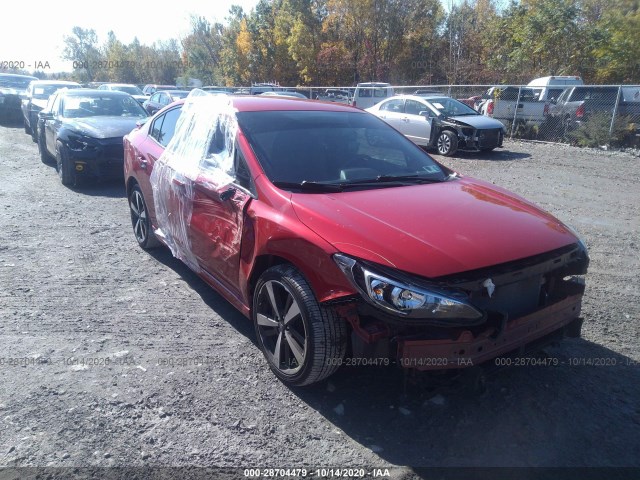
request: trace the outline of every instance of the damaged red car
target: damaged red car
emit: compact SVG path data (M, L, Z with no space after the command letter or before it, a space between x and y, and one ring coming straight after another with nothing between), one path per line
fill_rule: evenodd
M534 348L551 339L581 334L580 310L589 258L584 244L572 229L517 195L489 183L461 175L445 167L383 121L366 112L340 104L280 98L213 96L195 91L183 104L170 105L125 138L125 179L134 234L143 249L163 244L254 323L258 343L274 375L290 385L306 385L325 379L343 364L387 364L422 370L458 369L480 364L511 352Z

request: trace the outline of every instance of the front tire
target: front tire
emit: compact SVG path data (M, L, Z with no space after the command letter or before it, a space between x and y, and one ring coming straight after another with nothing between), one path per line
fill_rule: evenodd
M454 154L457 150L458 146L458 139L457 135L453 132L449 130L443 130L438 136L436 145L438 153L445 156L450 156Z
M75 185L76 181L76 176L72 165L65 147L61 142L57 142L56 149L56 156L57 168L58 174L62 184L66 186L71 186Z
M345 321L337 315L335 311L318 303L307 281L295 267L285 264L272 267L265 271L258 280L254 293L252 315L258 343L271 369L280 380L291 386L299 386L308 385L325 379L336 371L345 355L347 342L347 329Z
M134 235L140 247L146 250L157 247L161 244L157 239L151 227L149 212L140 187L136 184L132 189L129 195L129 202L131 219Z
M41 161L45 164L49 164L53 163L53 159L46 149L46 143L44 137L44 135L40 135L37 143Z

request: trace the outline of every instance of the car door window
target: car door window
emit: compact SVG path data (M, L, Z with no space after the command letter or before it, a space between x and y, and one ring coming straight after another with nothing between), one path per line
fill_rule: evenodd
M181 112L181 106L170 110L162 116L163 120L160 126L156 129L157 119L153 127L157 136L151 135L164 147L166 147L174 135L177 121Z
M429 111L429 108L420 102L415 100L408 99L405 103L405 113L412 115L419 115L421 111Z
M255 190L249 168L244 157L240 151L240 150L236 144L234 159L234 169L235 183L241 187L245 189L251 193L255 196Z
M159 102L159 94L155 93L151 96L150 101L150 102L157 103Z
M51 112L54 116L58 116L59 112L60 105L61 99L60 101L61 97L59 94L55 99L53 103L51 108Z
M397 113L403 113L404 109L404 99L393 99L386 102L380 106L380 111L387 111Z
M161 93L160 96L160 104L164 106L169 104L170 103L168 95L165 93Z

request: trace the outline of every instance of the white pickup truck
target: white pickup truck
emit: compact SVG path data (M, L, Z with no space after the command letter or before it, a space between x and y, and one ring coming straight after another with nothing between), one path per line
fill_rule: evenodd
M476 110L482 114L499 120L509 128L515 120L515 124L541 125L544 121L548 111L549 103L537 101L535 93L532 88L512 86L497 86L490 88L484 93L476 106Z

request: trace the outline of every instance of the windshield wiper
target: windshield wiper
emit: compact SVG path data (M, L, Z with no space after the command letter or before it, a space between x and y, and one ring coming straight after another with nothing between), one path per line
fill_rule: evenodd
M290 190L290 189L314 192L341 192L347 188L370 187L388 187L396 185L406 185L410 183L422 184L423 183L439 183L447 180L447 178L443 179L430 178L420 174L413 174L411 175L380 175L374 178L368 178L336 183L326 183L310 181L303 181L299 183L294 182L274 181L273 183L276 187Z
M276 181L272 182L276 187L286 189L296 189L305 191L328 192L340 192L343 190L342 185L333 183L325 183L309 181L305 180L299 183L294 182Z
M392 182L396 181L400 182L404 182L408 181L420 183L439 183L445 180L441 179L425 177L423 174L411 174L409 175L380 175L376 177L375 181L380 182Z

